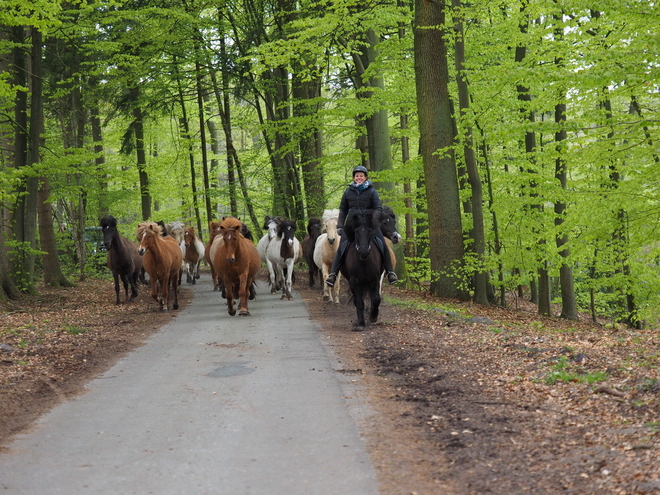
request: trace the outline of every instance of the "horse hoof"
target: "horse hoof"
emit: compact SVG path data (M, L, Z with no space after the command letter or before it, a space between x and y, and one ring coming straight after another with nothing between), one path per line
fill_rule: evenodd
M364 325L360 326L361 325L357 325L352 328L353 333L354 332L361 332L365 330L365 326Z
M192 285L196 285L196 279L193 278L191 282Z
M178 304L174 304L173 307L174 310L178 310L179 309L179 305Z
M330 300L329 296L323 296L323 301L326 302L330 301L331 299Z
M236 310L228 310L228 313L230 316L234 316L236 314Z
M250 316L250 312L246 310L243 310L239 312L239 316Z
M273 295L277 294L278 291L276 290L271 290L271 295Z

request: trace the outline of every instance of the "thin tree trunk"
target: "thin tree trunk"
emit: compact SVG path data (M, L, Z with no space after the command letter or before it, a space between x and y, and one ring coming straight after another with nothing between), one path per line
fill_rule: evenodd
M542 254L539 255L537 271L539 292L538 311L539 315L551 316L551 299L550 282L547 267L547 262ZM532 99L529 88L519 83L517 86L518 99L521 103L520 107L521 115L532 124L535 120L534 112L529 110L528 107ZM525 132L525 151L530 162L534 162L534 154L536 151L536 136L534 130L529 130ZM535 180L531 179L529 185L529 191L528 196L530 199L529 209L530 213L536 212L539 218L543 207L532 200L538 196L537 189L538 185ZM515 53L515 61L521 64L526 56L526 46L517 46ZM519 27L522 34L527 33L528 28L526 20L522 20ZM545 243L542 239L538 244L538 249L542 251ZM535 228L535 233L540 235L541 233L539 228ZM525 3L521 9L521 12L525 10L527 4ZM529 171L532 175L536 172L530 169Z
M466 168L471 191L473 227L470 233L473 242L472 249L480 266L475 272L474 279L474 301L479 304L488 305L488 272L482 267L485 257L485 233L484 228L482 184L475 155L472 129L471 125L466 125L463 148ZM461 116L466 115L469 109L469 94L468 83L465 77L463 64L465 59L464 48L463 23L461 17L456 17L454 21L457 35L455 43L455 61L460 111ZM461 8L461 0L452 0L452 5L457 13Z
M14 223L13 227L14 239L18 244L16 248L16 253L11 260L13 277L20 289L31 294L35 293L34 282L35 253L37 225L37 192L38 182L36 177L29 175L20 187L14 215ZM15 140L14 163L18 170L30 165L29 149L28 94L24 91L17 91L15 110ZM24 50L26 41L24 28L19 26L12 29L15 46L13 50L14 79L18 87L28 87L28 66Z

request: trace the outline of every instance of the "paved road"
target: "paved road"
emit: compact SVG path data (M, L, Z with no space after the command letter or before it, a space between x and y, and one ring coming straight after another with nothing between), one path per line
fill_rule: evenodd
M57 494L100 494L368 495L378 493L374 472L356 424L361 414L369 414L364 405L352 404L350 385L334 372L332 361L297 292L291 302L269 295L263 282L256 299L250 303L251 317L228 316L224 302L203 278L195 288L194 302L148 340L146 345L130 353L113 368L90 383L85 394L54 409L40 420L37 426L8 445L8 452L0 454L0 493L40 495Z

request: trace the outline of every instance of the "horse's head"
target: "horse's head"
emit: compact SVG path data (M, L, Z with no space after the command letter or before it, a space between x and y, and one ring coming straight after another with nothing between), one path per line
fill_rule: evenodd
M235 257L236 253L237 244L243 236L241 232L243 225L241 221L234 217L224 217L219 227L220 232L223 237L226 254L226 260L230 263L234 263L236 259Z
M390 206L384 206L382 211L378 212L377 217L377 221L379 224L384 237L389 238L396 245L402 238L396 229L396 218L395 214Z
M155 222L143 222L138 225L137 232L137 238L139 243L138 254L144 255L149 248L149 247L153 246L153 243L158 241L158 238L162 236L162 227Z
M307 227L307 231L310 237L314 239L318 238L322 231L321 224L321 220L315 217L311 217L308 221Z
M183 238L186 248L190 247L190 245L194 242L196 238L194 230L194 227L190 226L190 227L185 228Z
M374 223L374 214L373 210L368 210L363 213L354 213L349 215L349 221L345 230L347 236L350 241L355 243L355 247L357 251L359 259L363 261L367 260L371 254L371 243L375 228L379 228Z
M327 235L328 242L332 245L338 237L337 232L337 226L339 214L339 209L333 209L331 210L325 210L323 214L322 218L324 229Z
M112 246L112 243L117 233L117 220L113 216L109 215L100 219L100 223L104 237L104 243L106 250L110 250Z

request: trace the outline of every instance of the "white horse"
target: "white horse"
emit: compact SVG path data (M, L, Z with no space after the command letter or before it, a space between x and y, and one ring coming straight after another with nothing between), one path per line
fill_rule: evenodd
M322 272L323 300L340 304L339 298L341 273L337 273L336 281L333 287L330 287L325 284L325 280L329 274L336 253L340 245L341 239L337 232L337 225L339 213L339 209L325 210L322 216L322 220L325 232L317 238L314 251L314 261L317 266Z
M286 298L291 300L292 296L291 292L293 283L294 271L294 265L302 258L302 251L301 244L295 236L296 222L291 220L282 220L277 229L277 236L269 242L267 252L267 258L272 264L277 277L275 278L283 281L282 294L282 299Z
M277 234L277 228L281 222L281 218L276 216L266 216L263 228L268 231L259 241L257 245L257 249L260 255L261 260L267 267L269 275L268 283L271 287L271 294L276 294L282 287L282 279L278 280L276 273L271 262L268 258L267 253L269 245L272 239L276 238Z

